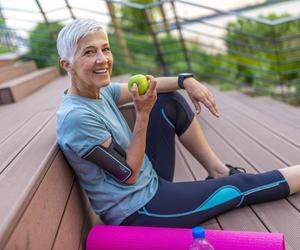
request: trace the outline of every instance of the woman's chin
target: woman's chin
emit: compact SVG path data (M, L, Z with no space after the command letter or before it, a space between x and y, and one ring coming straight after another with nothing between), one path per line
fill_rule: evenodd
M95 81L99 84L100 82L100 86L99 87L103 86L107 86L110 82L110 77L108 73L106 76L97 77L99 78Z

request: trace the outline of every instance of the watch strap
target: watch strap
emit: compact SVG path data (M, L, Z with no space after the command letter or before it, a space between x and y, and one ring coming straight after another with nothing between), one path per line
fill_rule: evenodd
M182 73L184 74L179 74L178 77L178 84L179 88L184 89L185 89L184 85L183 84L185 79L191 77L193 77L193 74L191 73Z

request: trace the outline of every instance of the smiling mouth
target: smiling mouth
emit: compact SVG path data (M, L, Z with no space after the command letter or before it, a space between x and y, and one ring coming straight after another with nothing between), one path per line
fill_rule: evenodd
M94 70L93 73L98 74L105 74L109 71L106 69L97 69L99 70Z

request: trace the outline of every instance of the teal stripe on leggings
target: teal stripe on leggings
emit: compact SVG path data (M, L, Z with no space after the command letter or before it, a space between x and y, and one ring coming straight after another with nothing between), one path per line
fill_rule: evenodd
M162 218L166 218L179 217L189 215L210 209L223 204L229 201L240 197L240 201L238 205L236 207L240 206L247 195L267 189L272 188L286 182L286 180L281 180L276 182L260 186L249 190L244 192L242 192L236 187L231 185L227 185L218 189L206 200L197 208L191 211L173 214L158 214L147 211L145 207L137 211L140 214L146 215L148 216Z
M165 113L164 109L162 107L161 112L162 114L165 119L169 125L175 129L175 127L171 121L170 121Z

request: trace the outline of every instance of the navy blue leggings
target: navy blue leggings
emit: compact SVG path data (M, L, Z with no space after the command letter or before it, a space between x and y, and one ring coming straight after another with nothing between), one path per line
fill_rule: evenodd
M276 170L260 174L251 174L243 173L221 178L199 181L172 183L175 165L175 134L180 135L184 133L189 126L194 116L190 108L182 96L178 92L173 93L160 94L156 103L151 112L147 134L147 142L146 153L149 157L159 177L159 187L153 199L140 209L128 217L123 221L122 225L145 226L174 227L193 227L200 224L204 221L233 208L250 204L275 200L283 198L289 195L289 188L284 178L280 172Z

